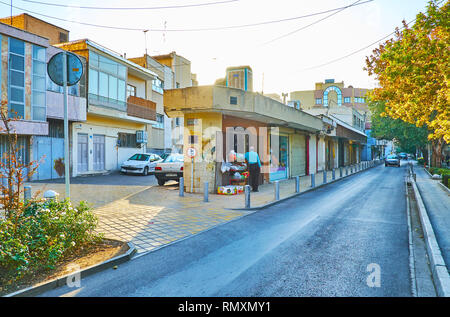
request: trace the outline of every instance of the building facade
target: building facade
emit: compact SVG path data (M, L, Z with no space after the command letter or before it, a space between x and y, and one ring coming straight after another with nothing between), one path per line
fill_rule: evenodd
M74 160L73 176L100 173L119 169L122 162L126 160L135 153L145 153L148 140L148 126L157 123L156 112L156 103L152 101L152 82L157 77L155 73L128 60L116 53L88 39L63 43L55 46L78 54L85 57L87 65L87 109L86 122L73 125L72 130L72 148ZM133 94L128 93L131 86L134 90Z

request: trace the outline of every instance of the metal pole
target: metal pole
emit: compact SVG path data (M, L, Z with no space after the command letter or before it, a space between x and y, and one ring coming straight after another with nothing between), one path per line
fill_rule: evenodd
M67 91L67 53L63 50L63 75L64 109L64 144L65 152L64 156L65 166L65 197L70 199L70 176L69 167L70 163L69 152L69 135L68 114Z
M180 177L179 184L179 196L182 197L184 196L184 177Z
M250 208L250 187L249 185L245 185L244 187L245 199L245 208Z
M333 167L332 174L332 180L335 180L335 170Z
M340 177L341 179L343 175L342 167L339 167Z
M190 186L190 193L193 193L194 176L194 159L192 156L191 163L191 169Z
M296 176L295 179L295 192L298 193L300 192L300 180L299 176Z
M325 169L323 172L323 184L327 183L327 173Z
M314 173L311 173L311 187L315 187L315 177Z
M204 202L208 202L209 201L208 198L209 190L208 192L208 187L209 183L208 182L204 182Z
M279 190L279 181L275 181L274 183L275 199L276 201L280 199Z

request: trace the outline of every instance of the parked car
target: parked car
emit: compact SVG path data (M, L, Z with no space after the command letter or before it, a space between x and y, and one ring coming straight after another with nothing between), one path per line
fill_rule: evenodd
M408 157L407 153L401 152L403 153L401 153L398 155L401 160L407 160L408 158Z
M155 168L155 176L157 179L159 186L163 186L167 180L174 180L179 181L180 178L183 177L184 155L182 154L171 154L166 157L163 161L157 164Z
M400 167L400 161L399 156L395 155L396 154L391 154L390 156L389 154L385 160L385 165L386 167L391 165L395 166Z
M160 156L156 154L149 154L137 153L130 157L129 159L122 163L121 168L121 173L128 173L141 174L145 176L150 173L155 171L155 167L157 163L162 162L162 160Z

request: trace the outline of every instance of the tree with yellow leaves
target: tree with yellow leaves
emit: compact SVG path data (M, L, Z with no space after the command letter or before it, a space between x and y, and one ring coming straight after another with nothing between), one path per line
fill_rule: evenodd
M432 142L433 154L433 165L440 166L442 157L442 148L445 143L450 143L450 97L449 91L450 71L450 26L449 1L440 7L436 0L431 0L428 5L426 13L418 13L412 28L403 20L403 29L396 29L395 38L387 41L374 50L372 55L366 58L366 69L370 75L374 75L379 83L379 88L375 88L368 96L373 101L385 101L385 111L380 115L402 120L420 127L427 127L429 132L428 139Z

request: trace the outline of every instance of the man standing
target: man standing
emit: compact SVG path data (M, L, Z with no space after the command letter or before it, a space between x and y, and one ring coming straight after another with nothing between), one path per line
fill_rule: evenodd
M258 153L254 151L254 147L252 145L249 150L250 151L245 154L245 158L246 160L248 165L249 177L249 183L252 188L253 193L254 192L258 192L259 179L261 164Z

